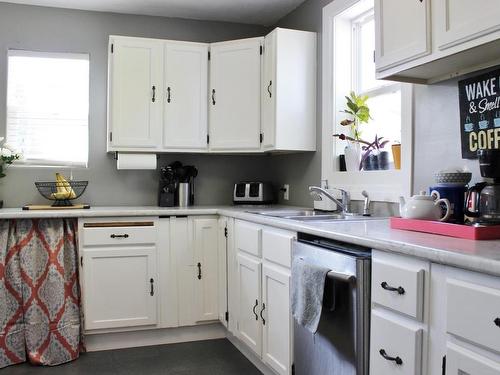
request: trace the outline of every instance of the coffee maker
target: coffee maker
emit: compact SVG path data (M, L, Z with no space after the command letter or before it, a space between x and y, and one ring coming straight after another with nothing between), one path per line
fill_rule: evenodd
M175 207L173 206L185 207L194 205L195 195L195 179L199 171L193 166L183 166L181 162L176 161L161 168L160 173L159 190L158 199L160 207Z
M467 192L465 202L465 215L472 219L473 223L479 225L500 225L500 150L479 150L478 154L481 176L487 181L479 183L472 187Z

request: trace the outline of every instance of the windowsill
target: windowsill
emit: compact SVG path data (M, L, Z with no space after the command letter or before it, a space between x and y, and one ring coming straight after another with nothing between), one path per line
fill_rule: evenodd
M14 163L7 168L12 169L31 169L29 168L38 169L62 169L66 170L75 169L88 169L88 164L87 166L81 165L71 165L73 166L65 165L47 165L31 164L25 163L27 164L19 163Z

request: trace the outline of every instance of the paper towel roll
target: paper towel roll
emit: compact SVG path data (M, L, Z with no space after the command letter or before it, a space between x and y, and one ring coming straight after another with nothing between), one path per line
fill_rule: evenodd
M155 170L157 167L157 158L155 154L144 154L122 153L118 153L117 162L117 170Z

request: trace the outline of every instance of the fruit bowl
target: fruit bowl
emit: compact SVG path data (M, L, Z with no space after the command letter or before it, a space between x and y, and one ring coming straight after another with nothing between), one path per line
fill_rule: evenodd
M78 198L83 194L87 187L88 181L65 181L47 182L35 182L35 185L41 195L47 199L55 201L51 206L58 207L74 206L71 201Z

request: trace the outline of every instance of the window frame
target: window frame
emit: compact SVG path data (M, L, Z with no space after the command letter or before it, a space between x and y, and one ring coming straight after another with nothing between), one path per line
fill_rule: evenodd
M40 159L27 159L24 157L11 165L10 168L48 168L71 169L88 169L90 156L90 103L91 90L90 73L90 54L83 52L55 52L9 48L6 54L7 59L6 96L5 126L4 131L6 142L9 143L7 138L8 124L8 96L9 76L8 78L10 56L40 57L68 59L83 60L88 61L88 105L86 137L87 137L87 158L86 162L68 162Z
M343 109L344 95L353 88L352 75L352 59L350 62L349 78L346 79L345 51L350 45L351 50L349 55L351 60L353 52L352 20L366 12L373 7L373 1L367 0L336 0L323 8L323 13L322 94L322 158L321 177L323 187L340 188L349 191L352 199L357 200L363 199L361 192L366 189L374 201L397 202L400 195L411 195L413 179L412 167L413 143L413 86L409 84L394 83L372 90L380 93L393 90L395 85L401 85L401 143L403 148L401 164L401 170L346 172L340 172L337 159L333 156L337 154L337 143L332 135L341 115L339 111ZM315 208L326 208L322 202L315 202ZM342 74L336 74L336 70L342 67ZM346 38L347 32L351 36Z

